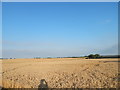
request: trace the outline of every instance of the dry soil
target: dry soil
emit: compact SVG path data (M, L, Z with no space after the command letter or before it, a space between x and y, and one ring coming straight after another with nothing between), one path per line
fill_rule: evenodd
M117 88L119 78L118 77L118 59L91 59L73 58L56 58L52 59L6 59L2 60L2 86L6 88L38 88L38 87L43 79L47 82L49 88Z

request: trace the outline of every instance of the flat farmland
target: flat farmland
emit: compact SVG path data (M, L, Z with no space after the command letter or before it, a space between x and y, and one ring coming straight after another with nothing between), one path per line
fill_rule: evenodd
M47 87L50 88L117 88L118 82L118 63L119 63L117 58L115 59L92 59L74 58L53 58L49 59L6 59L2 60L2 86L5 88L38 88L40 85L42 80L44 79L47 83Z

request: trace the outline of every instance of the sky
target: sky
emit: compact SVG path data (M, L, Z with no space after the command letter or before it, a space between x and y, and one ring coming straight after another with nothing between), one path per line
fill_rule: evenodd
M44 57L55 57L76 56L83 56L85 55L98 53L104 55L114 55L118 53L118 21L118 3L116 2L10 2L6 2L2 3L2 18L3 20L2 25L2 29L3 51L3 55L1 55L5 58L23 58Z
M2 0L2 2L119 2L119 0Z
M2 3L0 1L0 38L1 36L0 41L0 57L2 57Z

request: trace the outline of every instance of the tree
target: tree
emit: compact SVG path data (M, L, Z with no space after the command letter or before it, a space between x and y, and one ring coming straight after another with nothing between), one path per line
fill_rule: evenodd
M98 54L92 55L94 54L90 54L89 56L88 54L88 58L93 59L100 58L102 57Z
M97 58L98 58L102 57L98 54L95 54L96 59Z
M88 55L88 58L94 58L94 56L95 55L92 54Z

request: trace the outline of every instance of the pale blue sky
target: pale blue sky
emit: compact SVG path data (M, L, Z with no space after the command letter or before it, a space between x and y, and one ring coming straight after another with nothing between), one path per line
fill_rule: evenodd
M61 56L78 56L87 55L91 53L108 54L117 54L118 36L118 20L118 14L117 9L118 11L117 3L113 2L109 3L108 2L96 3L88 2L84 3L80 2L75 3L71 2L71 3L66 2L62 3L44 3L40 2L35 3L31 2L31 3L27 2L22 3L18 2L20 3L3 3L3 14L2 12L3 18L3 57L29 58L38 56L42 57L46 57L50 56L54 57Z

